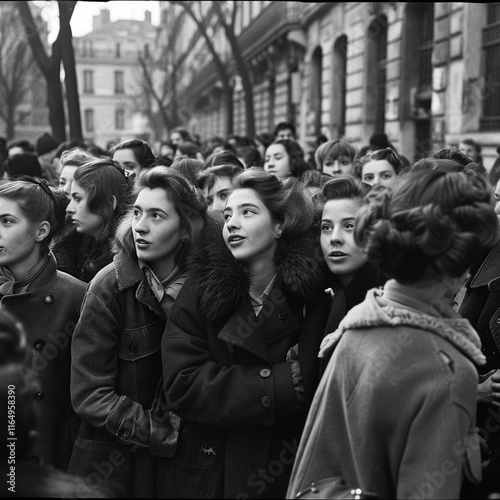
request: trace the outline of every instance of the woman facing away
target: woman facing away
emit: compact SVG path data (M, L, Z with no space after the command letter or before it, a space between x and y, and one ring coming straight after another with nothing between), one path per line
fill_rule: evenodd
M175 444L168 423L151 410L161 380L162 368L160 348L161 338L173 304L187 277L187 258L194 238L204 225L206 205L203 195L182 176L168 167L158 166L141 172L135 185L136 199L132 208L117 228L116 243L118 251L111 263L99 272L89 285L82 307L81 318L76 327L72 351L71 394L73 406L82 421L68 471L81 477L98 472L92 464L109 463L111 457L117 457L107 476L124 486L127 496L155 496L155 455L168 456L175 452Z
M72 226L54 243L53 250L57 259L64 263L65 270L83 281L88 282L96 275L98 271L110 263L113 257L112 242L116 225L129 206L130 186L122 167L112 159L106 158L99 158L91 160L74 170L70 193L70 202L66 209L67 217L71 222ZM83 236L81 240L74 237L74 231Z
M165 497L279 498L284 496L298 440L305 418L303 411L304 392L316 390L317 378L305 375L308 359L303 355L311 351L315 357L320 340L311 348L307 345L316 340L305 327L304 313L313 301L320 282L319 261L314 258L314 240L310 233L312 209L307 203L295 178L283 180L256 167L241 172L234 180L234 189L224 207L224 227L216 231L204 229L190 264L191 275L174 305L162 342L164 384L168 406L181 417L182 423L176 455L165 473Z
M69 383L70 365L70 348L73 330L79 315L79 311L85 290L84 283L56 269L56 262L53 255L49 250L50 241L63 224L67 199L63 191L51 188L46 180L27 179L9 182L0 187L0 303L2 310L12 314L24 327L28 342L34 353L28 371L33 371L39 382L39 388L32 395L38 418L38 434L31 449L29 459L36 464L47 464L66 469L79 422L71 408ZM36 422L30 422L31 427L35 427Z
M289 499L309 488L311 484L324 478L342 477L347 484L377 493L382 498L458 498L464 472L478 478L481 474L475 420L478 381L475 364L485 364L479 337L467 320L461 318L452 307L454 295L481 249L492 246L498 239L498 224L491 201L491 192L484 179L436 170L424 170L405 175L397 184L392 194L382 193L359 213L355 233L356 240L365 250L369 259L391 278L382 290L371 290L364 301L349 312L335 333L325 341L324 352L339 339L316 394L301 441L288 492Z

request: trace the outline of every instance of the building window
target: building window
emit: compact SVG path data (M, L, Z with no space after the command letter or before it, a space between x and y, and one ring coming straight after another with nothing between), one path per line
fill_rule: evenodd
M116 58L120 58L121 56L121 47L120 43L116 43L115 48L115 56Z
M124 92L124 75L123 71L115 71L114 76L115 74L115 94L123 94Z
M86 109L84 112L85 128L86 132L94 132L94 110L92 109Z
M145 58L149 58L150 57L150 53L149 44L145 44L144 47L144 56Z
M485 66L484 104L483 115L481 122L481 128L486 131L500 129L500 3L490 3L487 7L487 25L483 30L483 47Z
M367 55L367 74L368 76L366 121L374 124L374 132L383 132L385 127L385 110L386 88L387 48L387 20L386 16L382 14L377 16L369 26L367 36L368 40Z
M317 47L314 52L312 57L311 80L312 84L311 89L311 109L314 114L313 125L313 131L311 131L311 135L318 135L321 133L322 115L322 78L323 56L321 47Z
M335 130L333 134L334 137L342 137L345 133L346 111L346 79L347 57L347 39L346 35L341 35L334 44L333 57L332 90L331 108L332 120L332 125Z
M83 74L84 80L84 87L83 92L85 93L92 94L94 93L93 72L92 70L84 70Z
M125 111L122 109L117 109L115 112L115 129L120 130L124 130L125 128Z

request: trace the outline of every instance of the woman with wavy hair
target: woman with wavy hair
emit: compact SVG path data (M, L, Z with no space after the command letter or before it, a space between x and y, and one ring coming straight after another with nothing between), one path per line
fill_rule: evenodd
M347 485L374 492L381 498L458 498L464 474L468 473L477 479L481 474L475 422L478 381L476 366L486 363L478 333L452 307L454 297L468 270L482 249L493 246L498 239L499 228L492 204L491 190L483 178L435 170L422 170L407 175L398 182L392 194L383 192L359 212L354 236L371 261L390 278L382 290L370 290L364 301L350 311L333 334L324 339L322 352L336 346L315 396L299 448L288 493L290 499L322 479L320 489L335 477L343 479Z
M308 352L315 358L320 344L305 326L305 316L319 286L319 261L314 258L314 240L311 235L312 211L295 179L282 180L254 166L242 172L233 181L234 190L227 199L224 209L224 225L216 231L204 229L190 264L191 275L175 304L162 340L163 367L167 404L183 419L183 431L180 435L176 456L165 472L165 496L172 498L284 498L298 439L305 419L304 394L315 391L318 374L308 369Z
M178 173L167 167L159 166L141 171L135 186L136 199L133 206L117 228L115 244L118 252L111 263L98 273L89 286L82 306L81 317L75 329L72 351L71 396L74 410L83 420L70 462L69 472L84 477L96 472L94 464L109 464L106 474L124 487L126 496L155 496L155 455L170 456L176 451L170 421L151 409L154 401L161 402L161 379L162 369L160 345L162 335L173 304L186 279L188 271L187 260L194 239L204 225L206 206L203 194ZM109 463L111 457L117 457L115 463Z
M75 169L70 191L70 201L66 209L66 229L60 238L53 244L53 251L58 261L64 264L64 271L88 283L96 275L98 271L110 263L113 257L112 242L117 224L129 206L131 185L122 167L112 159L104 157L92 159ZM77 238L75 232L82 237Z

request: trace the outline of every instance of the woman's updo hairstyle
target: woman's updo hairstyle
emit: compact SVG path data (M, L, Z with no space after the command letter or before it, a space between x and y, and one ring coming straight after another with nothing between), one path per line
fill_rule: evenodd
M17 202L22 213L31 223L36 224L46 221L50 224L50 230L48 234L41 243L48 248L52 238L63 228L66 213L65 211L69 201L64 191L53 187L44 179L37 179L25 176L17 180L8 182L0 186L0 198L5 198Z
M331 200L342 199L354 199L359 200L360 204L366 204L367 200L366 196L371 191L371 186L361 182L360 180L351 176L342 176L344 177L333 178L323 185L321 190L313 195L312 200L314 204L314 218L315 222L319 222L321 220L324 207L327 202Z
M263 203L270 212L273 222L281 223L282 239L293 238L306 232L311 227L313 215L312 205L306 201L302 191L300 182L296 178L290 177L281 180L275 175L264 171L259 167L251 167L238 174L233 180L233 189L251 189L255 191Z
M391 194L388 190L380 192L369 204L361 209L356 220L355 231L355 242L367 252L369 259L387 275L404 284L411 284L430 277L458 277L465 273L483 251L497 243L499 230L498 221L491 202L491 189L483 177L469 176L460 172L447 172L443 170L424 169L402 175Z

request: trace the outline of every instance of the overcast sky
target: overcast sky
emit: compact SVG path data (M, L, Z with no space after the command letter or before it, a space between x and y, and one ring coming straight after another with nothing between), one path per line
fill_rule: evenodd
M115 21L119 19L127 19L144 20L144 11L149 10L152 12L152 22L155 26L159 24L159 3L153 0L147 1L124 1L113 0L109 1L95 1L91 2L85 1L78 1L72 17L71 24L73 36L78 37L86 34L92 30L92 23L93 15L99 14L100 10L107 8L110 10L111 21ZM49 24L49 42L52 43L57 36L58 30L58 10L56 1L36 1L32 3L42 7L42 14Z

